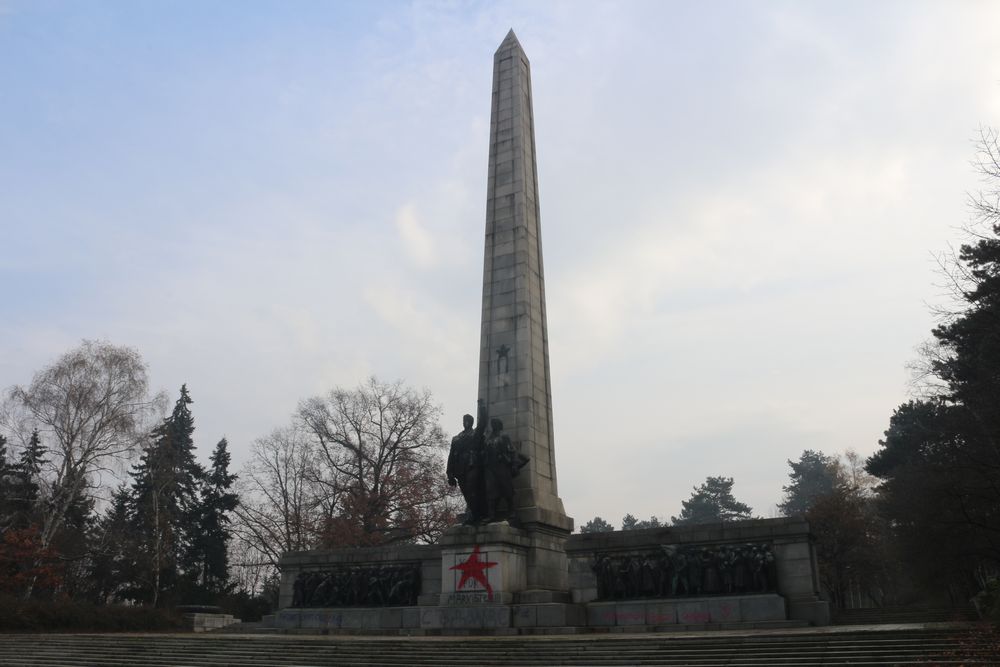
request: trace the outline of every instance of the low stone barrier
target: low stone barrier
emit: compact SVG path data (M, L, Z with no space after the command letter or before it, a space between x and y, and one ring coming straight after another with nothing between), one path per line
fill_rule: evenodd
M590 628L596 631L618 628L662 628L690 626L742 626L790 621L826 626L830 621L828 604L819 597L818 574L807 522L799 517L575 535L566 541L568 591L525 590L512 593L455 592L443 586L443 572L455 576L456 565L445 561L442 545L410 545L290 553L282 559L281 608L273 625L286 630L321 631L522 631L533 628ZM355 606L323 607L311 604L313 598L334 599L338 596L303 595L302 574L323 579L335 572L369 573L402 571L413 567L419 592L408 605L392 605L392 595L374 598L392 606L362 606L371 596L354 596ZM653 577L654 583L600 584L597 576L613 562L624 577L624 565L640 563L646 569L634 576ZM680 570L676 556L702 560L687 574L683 587L673 580L668 587L663 579ZM500 562L492 550L488 558Z

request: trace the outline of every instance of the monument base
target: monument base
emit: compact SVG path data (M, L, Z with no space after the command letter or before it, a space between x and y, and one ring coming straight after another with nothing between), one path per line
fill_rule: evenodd
M581 604L561 603L518 604L493 602L478 604L367 608L320 609L284 609L274 617L273 626L283 631L316 633L451 634L513 634L660 631L698 629L743 629L769 627L802 627L808 623L788 619L785 599L776 594L761 594L677 599L627 600Z
M747 623L786 621L787 615L785 600L779 594L769 594L662 599L629 600L593 602L585 604L587 615L587 625L591 627L693 625Z
M486 575L501 580L498 588L491 579L490 585L494 590L526 595L531 602L558 602L569 601L569 566L565 548L569 534L560 530L535 526L522 528L511 526L507 521L479 526L456 525L445 531L438 543L442 550L442 593L455 592L461 579L458 559L468 559L477 546L481 555L488 552L503 560L496 561L497 565L486 570ZM465 590L486 590L484 586Z
M806 523L798 517L695 526L564 536L557 532L497 523L484 526L455 526L447 530L437 545L405 545L285 554L282 563L281 609L273 625L286 632L405 634L510 634L656 631L828 625L829 605L819 597L814 553ZM697 596L627 597L646 587L598 580L596 567L603 557L620 564L630 558L663 568L668 548L708 554L721 547L746 550L767 543L775 560L768 568L769 591L722 594L719 589L726 573L706 569ZM327 606L313 603L317 596L298 594L307 604L294 606L296 581L321 579L330 573L392 571L401 568L419 568L419 593L409 606ZM745 588L755 580L748 570L730 581Z

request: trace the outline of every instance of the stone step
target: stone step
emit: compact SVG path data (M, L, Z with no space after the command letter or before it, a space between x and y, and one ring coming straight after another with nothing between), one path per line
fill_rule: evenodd
M835 610L832 615L834 625L868 625L928 622L972 621L977 619L977 614L972 606L950 607L906 606L902 607L889 607Z
M582 665L605 666L630 665L718 665L739 666L788 665L997 664L994 656L974 659L975 643L958 633L938 631L883 631L868 632L731 635L691 637L603 637L552 639L394 640L322 639L295 640L291 638L127 635L6 635L0 643L0 665L38 665L146 666L301 665L415 666L514 665L529 667L548 665Z
M47 641L41 646L38 640L23 643L5 636L1 648L20 644L43 650L50 647L77 646L100 648L108 647L124 650L135 648L163 647L170 650L206 650L206 646L218 650L239 650L250 651L269 650L280 652L297 649L312 650L313 645L324 645L339 651L363 650L376 645L380 652L409 652L423 648L454 650L460 648L469 652L561 651L571 648L582 650L649 650L670 648L679 646L714 647L736 645L752 648L764 648L788 646L845 646L856 645L873 646L922 645L934 643L951 643L955 634L928 637L861 640L815 639L806 636L796 641L760 641L741 638L721 638L708 641L686 637L666 640L631 642L612 638L557 642L533 639L503 644L473 640L466 644L449 641L434 642L414 640L410 644L377 640L370 641L333 639L298 643L288 637L279 642L272 642L260 637L247 637L244 641L231 643L218 640L210 642L166 642L148 639L133 643L105 640L105 644L80 640Z
M381 656L401 655L409 658L425 651L449 653L461 651L462 656L515 655L521 653L536 655L563 653L570 649L592 655L607 654L612 655L626 651L632 654L685 649L693 651L712 652L737 648L744 651L771 652L786 650L805 652L816 650L835 651L860 649L875 652L890 650L919 650L949 647L955 642L953 638L931 638L918 641L897 640L893 641L839 642L835 641L761 642L703 642L681 641L670 644L645 643L620 645L609 640L564 646L541 646L526 642L524 646L478 646L476 642L463 646L416 645L407 647L374 645ZM6 642L1 650L23 649L36 652L73 650L82 651L183 655L188 654L202 655L206 650L253 655L279 654L286 655L317 650L311 645L260 646L260 641L249 641L244 644L227 646L219 644L175 644L147 643L136 645L107 643L82 645L78 642L51 642L42 647L35 643ZM322 648L342 654L366 654L372 650L372 643L354 642Z
M708 658L697 659L664 657L648 661L624 659L616 661L595 663L576 660L517 662L503 661L491 663L466 662L465 665L506 665L524 667L541 667L557 665L613 666L646 665L654 666L685 665L711 667L756 667L764 665L779 665L809 667L820 665L834 666L881 665L983 665L997 665L996 657L977 659L946 659L923 656L865 657L851 656L840 658L833 656L801 659L795 658L778 662L767 659L748 659L737 656L718 659ZM46 667L86 665L96 667L125 666L138 664L129 659L106 659L68 660L64 658L1 661L1 665ZM252 663L266 665L293 665L297 667L335 665L339 667L396 667L401 664L422 665L430 666L440 664L433 661L414 663L384 662L376 660L348 661L338 659L327 661L290 661ZM176 667L180 665L194 665L212 667L249 664L239 659L213 661L201 660L187 662L165 659L159 662L141 663L150 667Z
M219 634L280 634L281 630L277 628L260 621L255 622L240 622L222 627L209 630L208 632L218 635Z
M322 643L340 651L361 650L374 645L381 652L409 652L430 647L443 650L460 649L467 652L561 651L571 648L593 651L604 650L649 650L671 648L679 646L714 647L738 644L750 648L763 648L791 645L799 647L856 645L873 646L924 645L934 643L951 643L955 634L921 636L917 638L906 637L867 639L863 641L804 637L794 640L752 640L744 638L714 638L710 641L688 638L653 641L631 641L609 638L599 641L595 640L555 642L538 640L504 643L476 640L465 643L452 641L426 642L353 641L333 640ZM119 650L146 649L157 647L173 651L205 651L207 646L217 650L273 651L282 652L295 649L312 650L313 642L300 642L287 638L279 642L269 642L257 637L235 642L215 640L210 644L194 641L172 642L154 639L126 640L118 641L114 638L98 641L75 639L47 641L40 646L38 640L22 641L7 636L2 644L5 648L20 644L40 650L53 647L75 646L99 648L112 647Z

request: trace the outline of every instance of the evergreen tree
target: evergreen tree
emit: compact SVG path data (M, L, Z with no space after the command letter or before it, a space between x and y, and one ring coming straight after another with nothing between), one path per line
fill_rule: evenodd
M18 528L26 528L30 525L40 520L39 511L40 477L41 467L48 461L44 458L45 452L39 433L36 428L32 433L28 443L20 455L16 464L12 466L13 478L9 493L9 503L12 514L12 525Z
M0 475L4 475L9 474L11 466L8 461L7 444L7 438L0 433Z
M883 480L880 490L881 508L899 539L909 570L936 591L946 586L953 595L968 597L980 584L981 572L1000 569L1000 450L1000 137L995 130L983 129L979 146L979 166L988 189L972 199L973 212L982 228L976 229L972 241L963 245L951 268L960 307L932 331L937 346L927 347L926 377L933 381L931 396L899 406L893 413L881 447L867 462L867 471Z
M613 526L607 521L600 517L595 517L580 527L580 533L583 534L605 532L610 532L614 531Z
M59 485L55 485L52 491L52 495L72 494L72 498L66 509L62 523L50 542L50 548L58 555L63 564L61 588L60 593L73 597L89 586L89 537L95 527L94 499L83 491L91 486L87 481L79 483L70 475Z
M821 497L833 492L837 484L837 460L814 450L805 450L797 462L788 459L788 463L791 468L789 485L782 487L785 494L784 500L778 506L781 512L787 516L804 513Z
M28 446L22 451L17 463L17 467L22 479L20 492L22 501L31 506L38 500L39 480L42 470L42 465L49 462L45 459L45 449L42 445L42 438L38 434L38 428L31 432L31 437L28 441Z
M223 437L210 457L211 465L205 477L201 492L201 501L197 532L192 542L190 570L194 575L196 587L203 593L213 597L229 589L228 546L231 535L229 514L238 506L238 496L230 490L237 478L228 471L231 458L227 440Z
M630 513L624 516L622 522L622 530L635 530L661 527L661 522L657 517L651 516L649 520L640 520Z
M184 384L172 413L152 433L152 443L143 453L139 463L132 471L133 485L130 512L130 529L137 540L136 591L137 599L155 604L171 603L183 593L184 566L190 564L195 532L198 528L200 484L205 472L195 459L193 438L194 422L189 406L192 402Z
M721 477L708 477L705 482L699 487L694 488L690 499L682 502L682 511L680 515L672 518L674 525L694 524L742 520L752 518L752 510L748 505L738 502L732 494L732 490L734 482L733 478Z
M16 476L14 467L9 462L7 456L7 439L0 433L0 532L7 528L13 519L13 509L11 505L12 489L15 483Z
M137 599L141 588L136 586L136 551L130 518L132 496L128 487L123 484L113 493L109 509L96 523L89 537L91 555L89 577L91 585L87 595L94 603L101 604L114 600Z

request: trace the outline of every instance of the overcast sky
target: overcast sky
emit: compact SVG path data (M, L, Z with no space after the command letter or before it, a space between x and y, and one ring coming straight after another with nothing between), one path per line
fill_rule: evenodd
M623 513L668 518L708 475L734 476L736 495L765 517L773 514L792 459L806 449L872 453L894 407L908 398L909 362L935 322L928 306L940 297L933 255L962 240L966 193L977 188L972 141L980 125L1000 125L1000 2L558 2L494 3L173 2L0 0L0 386L20 383L86 337L135 346L148 362L153 385L171 393L189 384L202 456L225 434L240 465L252 440L285 423L301 399L375 375L430 389L443 406L446 431L457 431L476 398L492 54L512 26L532 63L559 492L578 524L598 514L618 524Z

